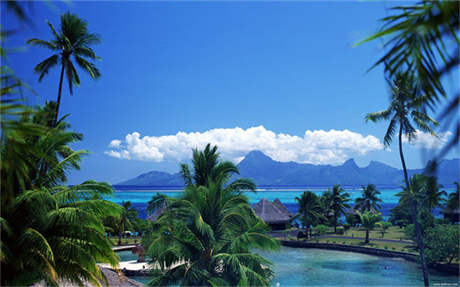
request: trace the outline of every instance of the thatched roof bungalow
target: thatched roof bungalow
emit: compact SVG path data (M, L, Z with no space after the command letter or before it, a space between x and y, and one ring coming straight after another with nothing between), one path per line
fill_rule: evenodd
M283 204L278 200L277 204L271 202L265 198L262 198L253 208L257 216L258 216L268 225L274 230L285 229L290 220L292 215Z
M286 207L277 197L273 202L274 205L282 212L290 217L294 216L293 215Z

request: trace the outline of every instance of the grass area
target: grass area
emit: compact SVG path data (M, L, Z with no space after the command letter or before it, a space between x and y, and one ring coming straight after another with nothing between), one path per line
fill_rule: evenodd
M414 254L418 253L412 249L413 245L401 242L383 242L372 240L375 239L382 239L381 231L376 230L370 231L370 243L364 244L364 239L347 239L333 238L309 239L308 242L319 243L325 243L336 244L374 248L392 251L405 252ZM396 226L390 226L385 233L383 239L411 241L404 233L404 230ZM358 227L351 228L342 235L334 233L334 228L331 226L325 236L345 236L350 237L365 238L365 230ZM294 237L289 236L285 239L292 240L298 240Z
M121 241L121 245L127 245L138 244L141 242L142 238L143 237L137 236L131 236L133 237L122 238ZM109 238L113 245L113 246L117 246L119 238L113 236Z
M309 239L308 242L319 243L324 243L337 244L355 246L359 246L373 248L382 249L392 251L404 252L416 254L411 247L414 246L406 244L397 242L383 242L375 241L371 240L368 244L364 244L364 241L361 239L350 239L328 238L322 238L320 239Z
M404 240L410 240L405 234L403 229L402 229L397 226L391 226L391 227L387 229L383 238L383 239ZM361 228L355 227L346 231L343 235L344 236L365 237L365 230ZM377 230L373 230L369 233L370 238L376 238L381 239L382 235L380 231L376 229Z

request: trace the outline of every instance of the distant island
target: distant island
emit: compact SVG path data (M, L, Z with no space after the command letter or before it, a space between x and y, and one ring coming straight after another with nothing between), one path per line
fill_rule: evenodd
M358 167L354 160L350 159L340 166L324 165L304 164L293 162L283 162L275 161L260 151L252 151L246 155L244 159L237 165L240 172L240 177L251 178L258 186L269 187L274 186L292 187L317 186L329 186L335 184L340 184L346 186L358 186L371 183L380 186L398 186L402 184L403 178L402 170L393 167L376 161L371 161L369 165L365 167ZM150 171L150 172L142 174L135 178L117 184L114 186L144 186L173 187L183 187L183 180L178 172L173 174L157 171ZM459 159L451 159L449 160L442 160L439 164L437 176L439 184L450 186L456 181L459 181ZM422 173L424 169L413 169L409 171L409 175L416 173Z

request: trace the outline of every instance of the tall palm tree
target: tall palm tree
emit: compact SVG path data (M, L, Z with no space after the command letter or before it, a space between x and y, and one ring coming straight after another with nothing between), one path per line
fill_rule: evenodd
M320 219L324 217L321 213L321 208L319 199L313 192L309 191L305 191L300 197L296 197L295 199L298 203L299 207L298 213L292 219L299 218L302 224L303 228L305 228L307 236L310 228L310 235L311 231L310 227L316 223Z
M362 212L374 210L380 210L382 206L378 203L383 201L377 196L381 194L377 189L375 185L373 184L368 184L366 187L362 185L362 193L361 197L357 198L355 201L355 206Z
M365 243L365 244L369 243L369 232L375 227L377 222L381 220L381 218L380 214L375 214L366 210L363 214L359 211L357 211L360 218L361 223L362 227L366 230Z
M144 238L143 242L148 248L148 253L152 259L152 264L158 264L160 268L153 271L153 277L148 285L155 286L177 285L186 286L268 286L273 276L270 262L258 255L251 252L252 248L267 249L277 249L280 243L265 233L270 229L261 219L257 217L249 205L248 198L237 191L224 186L224 181L221 177L217 182L211 181L205 186L187 185L182 198L168 198L166 211L154 224L154 231L152 235Z
M381 30L360 43L376 40L383 40L385 48L385 54L375 63L373 67L383 64L385 70L390 76L394 76L402 69L417 77L419 88L426 97L425 105L433 107L444 98L450 99L440 117L446 119L455 119L460 101L460 94L456 90L451 97L447 97L447 93L443 86L442 80L446 75L451 74L458 68L460 62L458 57L460 40L458 36L460 1L421 1L407 5L399 5L391 9L391 15L381 19L382 25ZM460 137L460 121L457 120L454 135L450 141L438 156L440 157L457 144Z
M72 56L76 63L81 69L89 74L93 79L97 79L101 75L96 66L90 60L96 60L100 59L94 52L91 46L100 43L101 39L98 35L89 32L87 28L87 23L76 15L69 12L61 15L61 26L58 32L52 24L48 22L50 28L53 35L53 39L49 41L34 38L27 41L27 43L35 46L39 46L47 48L53 52L53 55L49 57L35 66L35 72L39 74L39 82L54 66L61 65L58 95L56 105L55 121L57 121L60 107L62 90L63 79L65 74L70 93L73 94L73 84L80 85L80 78L72 60Z
M127 228L131 227L135 220L138 216L138 213L135 207L133 207L131 202L129 201L124 201L121 203L122 211L119 220L120 220L119 225L119 236L118 245L121 245L121 239L126 229Z
M89 181L71 187L60 184L66 181L62 176L78 164L81 152L70 152L64 158L59 153L66 150L64 146L73 141L67 130L61 128L66 124L62 122L53 128L38 123L33 119L34 111L21 113L21 119L15 119L15 124L10 126L2 126L2 142L0 147L2 156L1 167L1 184L2 190L1 213L0 260L2 273L1 286L29 286L42 280L48 285L57 286L61 280L67 280L74 284L82 285L85 280L97 285L105 279L95 262L106 262L116 266L118 258L111 248L111 243L105 236L104 228L100 218L104 215L118 215L121 210L116 204L100 199L100 195L112 194L112 188L107 184ZM44 160L49 163L45 172L40 172L40 163Z
M351 206L347 203L350 199L349 200L349 195L344 189L339 186L341 185L334 185L331 192L330 193L330 199L329 197L331 210L333 211L333 218L334 232L336 232L336 228L338 224L338 219L343 213L344 215L345 210Z
M211 147L211 144L208 143L203 151L196 149L193 150L193 156L192 161L194 174L192 174L188 165L186 164L181 164L181 174L184 180L185 185L207 186L209 181L215 181L220 177L225 177L227 182L233 175L238 175L239 173L238 168L232 162L226 161L220 161L220 156L217 150L217 146ZM243 178L234 180L233 182L227 184L231 185L233 189L237 189L241 191L246 190L255 191L255 185L251 180Z
M264 286L268 285L273 277L273 272L270 267L271 263L260 256L251 252L252 248L275 249L279 247L279 243L265 233L270 229L260 218L256 216L250 205L247 197L242 194L241 184L229 183L232 173L237 173L236 167L231 169L231 174L218 159L216 148L212 153L209 146L203 151L195 151L194 163L195 171L204 170L201 175L192 180L189 172L188 181L184 193L180 198L158 197L152 198L152 207L164 204L166 210L153 224L153 232L143 238L143 244L148 247L148 252L152 259L152 263L159 264L162 269L153 271L153 278L149 285L158 286L177 284L185 286L232 286L239 285ZM206 158L210 159L210 165L205 164ZM207 165L206 169L199 168Z
M391 95L390 106L385 110L374 113L370 113L366 115L366 121L370 121L375 122L383 120L391 120L384 138L385 147L391 144L394 134L398 131L399 152L403 170L406 189L410 191L411 189L402 147L403 139L403 134L411 141L415 136L416 131L413 124L414 122L421 130L436 135L431 127L438 123L425 113L422 105L424 100L418 93L414 77L407 73L400 72L394 77L391 89ZM428 275L428 270L426 264L422 234L417 218L417 204L414 198L410 197L410 202L412 218L414 223L417 237L417 242L420 253L425 286L429 286Z

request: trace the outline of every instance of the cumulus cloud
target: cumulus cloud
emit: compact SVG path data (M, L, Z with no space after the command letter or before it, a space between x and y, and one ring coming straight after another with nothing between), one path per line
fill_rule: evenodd
M126 135L124 141L116 139L111 141L109 148L105 153L110 156L118 158L125 159L160 162L167 160L174 161L183 161L191 158L192 149L196 148L201 149L208 143L217 145L223 158L237 162L241 161L246 154L253 150L260 150L275 160L284 162L291 161L303 163L326 164L341 164L352 155L363 155L371 151L382 150L383 146L379 139L371 135L366 136L347 130L323 130L305 131L303 137L270 131L261 126L245 129L239 127L214 129L203 132L179 132L175 135L155 136L141 136L137 131Z
M453 133L449 131L441 133L438 134L438 138L428 133L418 130L416 130L415 137L409 143L409 139L407 137L403 137L403 143L408 143L412 145L417 148L434 149L438 149L444 146L445 143L447 143L449 138L452 134Z
M109 145L109 147L114 148L119 148L121 145L121 140L112 140Z

